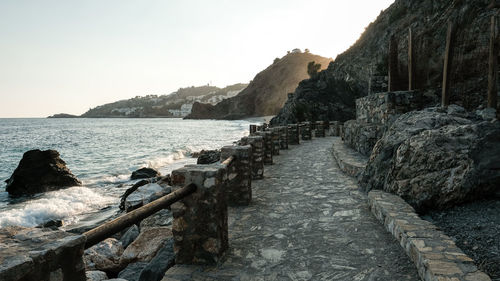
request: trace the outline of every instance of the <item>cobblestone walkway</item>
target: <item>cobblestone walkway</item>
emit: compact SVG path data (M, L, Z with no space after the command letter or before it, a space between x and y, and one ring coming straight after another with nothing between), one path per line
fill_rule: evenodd
M415 267L391 235L380 225L369 211L365 195L357 190L355 181L341 172L333 159L331 150L333 138L322 138L306 142L298 146L290 146L291 150L280 151L281 155L274 158L275 164L271 166L266 166L265 179L253 182L253 202L249 207L229 208L229 235L230 249L224 262L216 267L175 266L169 270L163 280L353 280L419 280Z

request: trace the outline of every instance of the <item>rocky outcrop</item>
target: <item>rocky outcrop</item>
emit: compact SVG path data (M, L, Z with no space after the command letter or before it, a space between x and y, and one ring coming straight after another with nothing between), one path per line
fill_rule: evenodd
M159 198L170 193L171 189L168 187L163 187L156 183L148 183L140 186L130 193L130 189L126 191L126 193L121 199L120 209L124 210L128 212L138 208Z
M157 177L161 176L161 174L159 172L152 168L148 168L144 167L142 168L137 170L133 172L131 176L131 180L141 179Z
M81 183L71 172L67 167L65 162L60 158L60 154L54 150L50 150L42 151L38 150L31 150L26 152L12 175L7 181L6 191L12 196L17 196L30 195L43 192L55 190L68 187L81 185Z
M323 70L332 59L308 53L291 53L281 58L277 58L270 66L255 76L248 86L236 96L222 101L214 106L206 104L198 103L193 104L192 112L185 119L241 119L254 116L269 116L277 114L284 104L287 99L287 95L295 89L300 82L308 77L307 70L308 63L312 61L321 64Z
M220 156L221 154L220 150L202 150L199 155L197 160L197 164L210 164L218 162L220 160Z
M408 47L408 29L411 27L414 41L415 81L415 89L435 89L440 87L442 80L443 61L448 21L453 21L456 27L455 42L455 51L452 57L453 65L451 72L451 102L471 110L486 103L487 71L490 17L496 13L498 8L488 9L489 0L474 0L470 1L452 0L396 0L392 5L381 13L375 21L369 25L355 44L341 55L316 77L301 82L278 115L270 123L275 124L294 123L305 120L334 120L345 121L354 118L354 99L370 94L387 91L388 48L390 39L393 35L398 44L398 88L392 90L408 90L408 73L407 69ZM439 91L436 92L425 106L435 105L439 100Z
M170 228L166 227L159 227L155 228L150 228L142 231L135 241L127 247L121 256L121 264L128 264L134 262L148 262L152 260L156 255L166 244L168 240L172 238L172 232Z
M150 263L143 268L140 274L139 281L160 281L164 276L167 269L173 266L175 262L174 243L173 237L165 243L165 245L150 262Z
M370 157L369 161L362 177L361 184L366 190L379 189L399 195L419 212L425 212L430 209L442 209L481 197L493 196L499 194L500 174L500 124L498 120L484 120L478 115L466 112L463 108L456 106L450 106L447 111L440 108L431 108L420 111L409 112L399 117L376 144Z
M98 270L106 272L111 272L118 273L122 267L120 263L120 257L124 250L122 244L117 239L113 238L109 238L97 244L86 250L85 250L83 258L85 263L86 270Z

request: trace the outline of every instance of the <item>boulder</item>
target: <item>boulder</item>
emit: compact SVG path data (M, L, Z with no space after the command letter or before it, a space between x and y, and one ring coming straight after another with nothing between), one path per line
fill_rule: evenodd
M120 207L122 210L126 210L128 212L132 210L136 209L162 196L169 194L172 190L169 188L165 188L156 183L150 183L139 187L131 193L127 192L123 195L127 197L122 197Z
M85 272L86 276L86 281L100 281L107 280L108 278L106 273L102 271L98 271L94 270L92 271L87 271Z
M418 212L423 213L431 209L443 209L481 197L488 197L499 193L500 185L500 126L499 120L487 121L477 115L453 108L447 111L440 108L430 108L425 110L407 113L398 118L384 134L376 144L361 179L361 185L368 191L372 189L380 189L399 195L415 208Z
M173 218L172 213L167 209L163 209L141 221L140 226L141 231L143 231L149 228L162 227L169 226L172 224Z
M220 159L220 151L218 150L202 150L199 155L198 159L197 160L197 164L210 164L218 162Z
M95 245L88 249L84 253L84 258L85 266L87 270L99 270L107 272L118 272L121 268L120 261L120 257L124 250L122 244L117 239L113 238L109 238Z
M156 228L150 228L143 230L133 243L128 246L121 256L121 262L123 265L128 264L134 262L148 262L152 260L156 255L160 249L164 247L167 242L172 236L172 232L170 228L166 227L160 227Z
M132 226L128 228L128 230L124 233L120 239L120 240L125 250L139 235L139 227L138 229L137 225L132 225Z
M12 196L17 196L30 195L43 192L55 190L68 187L81 185L81 182L71 172L66 166L66 163L60 158L60 154L54 150L50 150L42 151L37 149L25 152L18 166L7 181L6 191Z
M138 281L142 270L144 270L142 269L148 265L148 263L146 262L139 262L135 263L131 263L117 275L118 278L122 278L129 281Z
M175 262L174 243L174 239L170 238L165 245L150 262L150 263L145 266L142 270L140 274L139 281L160 281L164 277L165 273L169 268L173 266Z
M131 176L131 180L143 179L148 178L152 178L157 177L162 175L157 171L155 169L143 167L143 168L137 170L133 172Z

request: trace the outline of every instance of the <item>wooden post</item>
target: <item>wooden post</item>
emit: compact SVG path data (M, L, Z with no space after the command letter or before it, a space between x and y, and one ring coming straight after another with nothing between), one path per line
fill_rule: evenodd
M414 52L412 28L409 28L408 47L408 77L409 79L408 90L411 91L415 89L415 80L414 82L415 76L415 67L413 57L414 59Z
M392 35L390 40L389 51L389 60L388 71L389 69L388 78L388 90L389 92L399 90L397 89L398 79L398 45L394 35Z
M450 99L450 74L452 62L453 40L453 31L454 27L451 21L448 24L448 28L446 41L446 45L444 63L443 75L442 90L442 106L444 107L449 105Z
M491 19L490 43L489 54L489 61L488 84L488 103L487 107L497 109L497 97L498 93L497 88L497 78L498 66L497 31L497 21L496 16L492 16Z

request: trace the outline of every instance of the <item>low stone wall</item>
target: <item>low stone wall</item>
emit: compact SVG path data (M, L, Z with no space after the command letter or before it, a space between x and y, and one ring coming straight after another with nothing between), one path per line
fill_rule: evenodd
M356 120L367 123L372 123L389 124L402 114L410 111L420 109L422 106L422 93L418 91L401 91L397 92L388 92L373 94L356 100Z
M363 172L365 168L368 158L361 155L345 145L340 138L336 137L333 141L332 151L334 159L335 159L340 169L346 174L352 177L358 178Z
M263 150L264 156L263 161L265 165L272 165L273 163L273 152L272 154L273 149L273 145L271 137L271 132L267 131L257 131L255 135L260 136L263 138L264 147L263 145Z
M371 153L373 148L378 140L382 137L386 127L379 123L367 123L356 120L350 120L344 123L342 133L342 138L345 144L362 154L368 157Z
M61 231L54 231L49 229L16 227L5 227L0 229L0 280L5 281L86 281L83 257L84 246L86 238L82 235L76 235Z
M429 281L491 281L488 275L482 272L474 265L473 260L463 253L455 244L452 239L437 229L434 225L427 221L423 220L415 213L414 209L398 196L381 191L375 190L368 193L368 199L370 208L373 213L381 222L385 227L399 242L410 258L415 264L422 280Z

